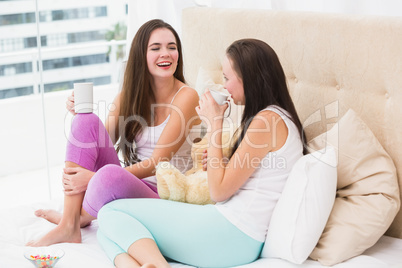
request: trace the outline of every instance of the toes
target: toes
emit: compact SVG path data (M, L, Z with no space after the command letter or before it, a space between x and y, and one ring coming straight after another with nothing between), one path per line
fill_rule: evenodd
M27 244L26 242L26 246L33 246L34 245L34 241L29 241Z
M38 217L42 217L45 216L44 213L45 212L41 209L37 210L34 212L34 215Z

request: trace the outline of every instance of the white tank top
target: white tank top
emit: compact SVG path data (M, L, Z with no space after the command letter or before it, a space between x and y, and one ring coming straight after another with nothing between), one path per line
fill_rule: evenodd
M232 197L225 201L216 204L216 208L233 224L246 234L258 241L264 242L273 210L281 194L291 169L296 162L303 154L303 147L299 132L295 124L287 117L288 113L277 106L269 106L263 110L269 110L278 114L284 121L288 129L288 136L284 145L278 150L273 152L269 152L262 160L259 166L245 183Z
M141 134L135 137L135 141L138 158L142 161L151 157L158 141L162 133L170 118L170 113L167 118L160 125L149 127L144 128ZM170 162L177 168L182 172L184 172L192 168L193 164L191 156L191 152L192 142L195 138L200 137L201 133L201 128L194 125L185 141L173 157ZM143 179L156 187L156 176L151 176ZM170 103L172 104L176 96L183 88L188 86L182 86L176 93L173 97Z

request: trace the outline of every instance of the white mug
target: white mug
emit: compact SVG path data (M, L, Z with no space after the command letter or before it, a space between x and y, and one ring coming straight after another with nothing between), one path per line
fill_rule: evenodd
M76 113L92 113L93 111L93 85L92 81L87 83L74 83L74 108Z
M210 92L215 101L220 105L222 105L226 103L228 104L229 113L224 117L228 117L230 116L231 108L230 101L227 99L231 96L227 94L219 91L214 90L210 90Z

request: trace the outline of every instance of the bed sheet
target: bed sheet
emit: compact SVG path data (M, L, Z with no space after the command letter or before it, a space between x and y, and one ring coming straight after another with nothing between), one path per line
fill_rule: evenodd
M50 202L41 203L0 210L0 268L11 267L28 268L32 266L22 255L26 249L25 242L38 238L42 236L55 226L43 219L35 217L33 213L37 208L47 208L62 211L62 201L58 200ZM60 248L65 251L65 255L57 264L57 268L85 267L112 268L113 266L109 259L104 254L96 239L97 221L93 221L91 225L82 229L82 237L83 241L81 244L63 243L50 246ZM402 267L402 239L398 239L386 236L383 236L373 247L367 250L364 254L351 259L343 263L333 266L337 268L372 268L391 267L393 268ZM274 259L262 258L253 263L238 267L247 268L280 267L301 267L305 268L312 267L323 267L318 262L311 260L307 260L301 265L296 265L280 259ZM193 267L187 265L171 262L172 267L176 268L187 267Z

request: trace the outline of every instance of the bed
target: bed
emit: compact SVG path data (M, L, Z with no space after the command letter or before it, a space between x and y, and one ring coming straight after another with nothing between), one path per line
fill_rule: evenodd
M42 236L54 227L54 225L33 216L33 210L45 207L55 209L61 211L62 207L61 199L51 203L46 202L10 209L4 209L1 211L0 224L1 228L0 235L0 268L12 267L25 268L34 267L23 256L25 249L24 245L26 241ZM105 255L96 240L97 221L94 221L89 227L82 229L82 236L83 240L82 244L76 244L64 243L51 246L53 248L61 248L65 253L64 257L57 263L56 267L61 268L82 267L110 268L114 267ZM362 254L347 261L333 266L343 268L363 268L402 267L402 240L388 236L383 236L374 246ZM309 259L300 265L291 263L285 260L274 258L260 258L256 262L240 267L249 268L257 268L273 267L277 268L286 267L301 267L305 268L312 267L324 267L319 262ZM171 262L172 267L176 268L185 267L192 267L187 265Z
M379 219L373 223L377 230L375 234L353 243L346 250L355 253L339 261L332 267L402 267L402 213L400 209L400 186L402 182L402 125L400 121L402 114L402 52L402 19L394 17L356 16L300 12L199 8L190 8L183 11L182 37L184 52L185 74L188 83L201 93L206 87L219 86L222 82L220 62L228 45L234 40L242 38L257 38L265 41L272 46L277 53L285 70L291 94L302 121L306 127L308 141L314 140L321 134L331 130L351 108L371 132L383 149L381 157L388 157L388 164L394 164L394 170L377 172L387 176L387 181L380 181L379 188L373 190L375 183L371 181L370 188L374 193L363 193L362 197L375 196L380 202L389 202L381 208L370 207L364 210ZM55 226L33 215L34 209L46 207L62 211L62 199L49 201L0 211L0 267L32 267L23 257L26 241L40 237ZM113 267L96 241L97 220L82 230L83 240L81 244L59 244L51 246L64 249L65 255L55 267ZM255 262L241 267L323 267L326 262L313 257L317 254L298 264L281 257L262 257ZM234 107L227 127L234 128L241 113L241 107ZM342 190L338 184L337 198L361 185L355 187L351 184ZM341 200L354 199L358 194L352 193ZM183 264L171 262L173 267L190 267ZM381 190L383 185L388 185L391 189ZM374 172L370 178L379 175ZM363 220L365 215L359 215ZM364 229L364 224L358 227Z

